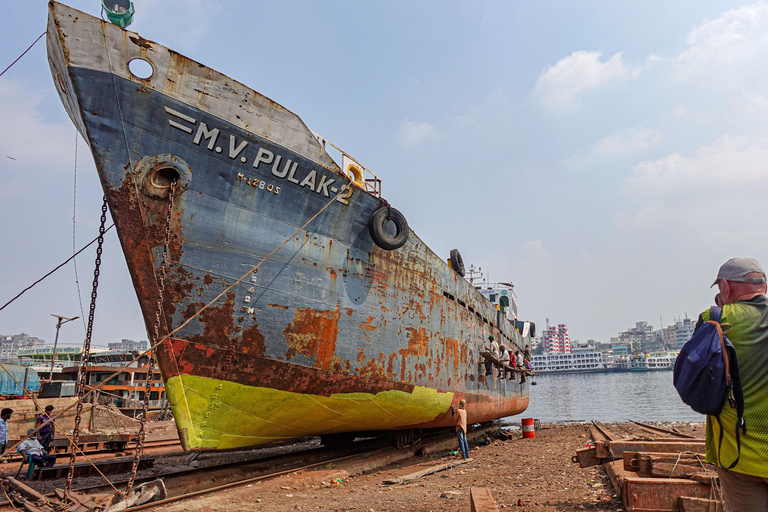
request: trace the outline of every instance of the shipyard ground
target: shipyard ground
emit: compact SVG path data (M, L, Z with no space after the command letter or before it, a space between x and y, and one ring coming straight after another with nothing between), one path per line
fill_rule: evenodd
M342 464L292 474L157 508L165 512L208 510L215 512L252 510L397 511L470 511L469 489L474 486L488 488L499 509L527 511L619 511L624 509L602 467L581 468L570 460L577 449L585 446L589 438L586 423L570 424L544 424L533 439L523 439L519 430L510 441L495 440L489 445L471 446L471 462L400 485L386 485L384 481L421 470L426 467L455 459L444 452L424 457L410 458L363 475L350 475ZM703 424L658 423L662 426L673 426L686 433L703 437Z
M318 438L308 438L296 443L239 452L223 452L192 455L178 450L178 445L153 449L154 467L140 472L139 476L165 479L170 495L186 496L193 491L284 469L287 474L222 490L165 505L156 505L150 510L208 512L257 510L396 511L470 511L470 487L488 488L498 508L525 511L625 511L602 466L582 468L571 460L577 449L584 448L590 439L589 423L543 424L535 439L524 439L520 430L512 430L509 440L498 440L498 428L489 431L489 444L485 444L485 434L478 430L477 445L471 442L471 461L433 474L398 484L388 482L440 464L460 462L458 458L446 450L446 446L456 444L454 438L420 445L429 455L413 457L414 447L377 449L361 457L320 447ZM660 427L676 428L680 433L704 437L704 424L656 423ZM36 491L47 493L64 486L63 479L28 482ZM638 426L628 423L602 425L613 432L631 437L638 434ZM97 476L75 478L75 488L104 484L103 480ZM203 468L227 463L229 469L205 477ZM0 464L4 476L14 476L19 463ZM185 470L191 472L190 476L169 478L162 473ZM313 463L318 460L324 461L306 470L289 469ZM127 473L109 476L115 482L125 480ZM256 458L264 461L261 465L249 466L248 460ZM324 462L339 455L345 458L329 464ZM0 504L0 511L13 510L9 505Z

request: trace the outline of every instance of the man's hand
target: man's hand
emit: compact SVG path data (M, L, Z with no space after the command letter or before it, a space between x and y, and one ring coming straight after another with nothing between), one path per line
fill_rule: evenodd
M455 407L453 406L451 406L450 409L452 415L456 414L455 413Z

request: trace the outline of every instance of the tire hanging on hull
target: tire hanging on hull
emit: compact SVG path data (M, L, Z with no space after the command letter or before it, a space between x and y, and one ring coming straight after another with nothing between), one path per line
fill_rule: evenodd
M463 259L458 249L452 249L450 252L450 257L451 265L453 269L459 276L464 277L465 275L465 269Z
M403 214L397 210L388 206L382 206L373 213L369 222L369 228L370 234L376 245L385 250L394 250L403 246L409 238L409 230L407 222ZM387 227L390 222L395 226L396 232L393 236L388 232Z

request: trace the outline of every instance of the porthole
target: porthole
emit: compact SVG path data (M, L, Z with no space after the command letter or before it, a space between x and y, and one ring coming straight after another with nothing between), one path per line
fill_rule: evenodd
M152 65L148 60L141 58L134 58L128 62L128 66L129 70L133 76L137 78L142 80L146 80L150 78L154 73L154 69Z

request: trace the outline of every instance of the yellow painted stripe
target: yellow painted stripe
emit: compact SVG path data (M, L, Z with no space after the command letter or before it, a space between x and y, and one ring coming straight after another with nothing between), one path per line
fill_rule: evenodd
M230 449L251 446L279 440L311 435L384 429L393 429L431 421L439 414L449 411L454 393L445 393L426 387L417 387L410 393L394 390L377 393L348 393L325 396L302 394L261 387L255 387L203 377L183 374L170 378L166 383L166 390L179 430L186 432L186 449Z

